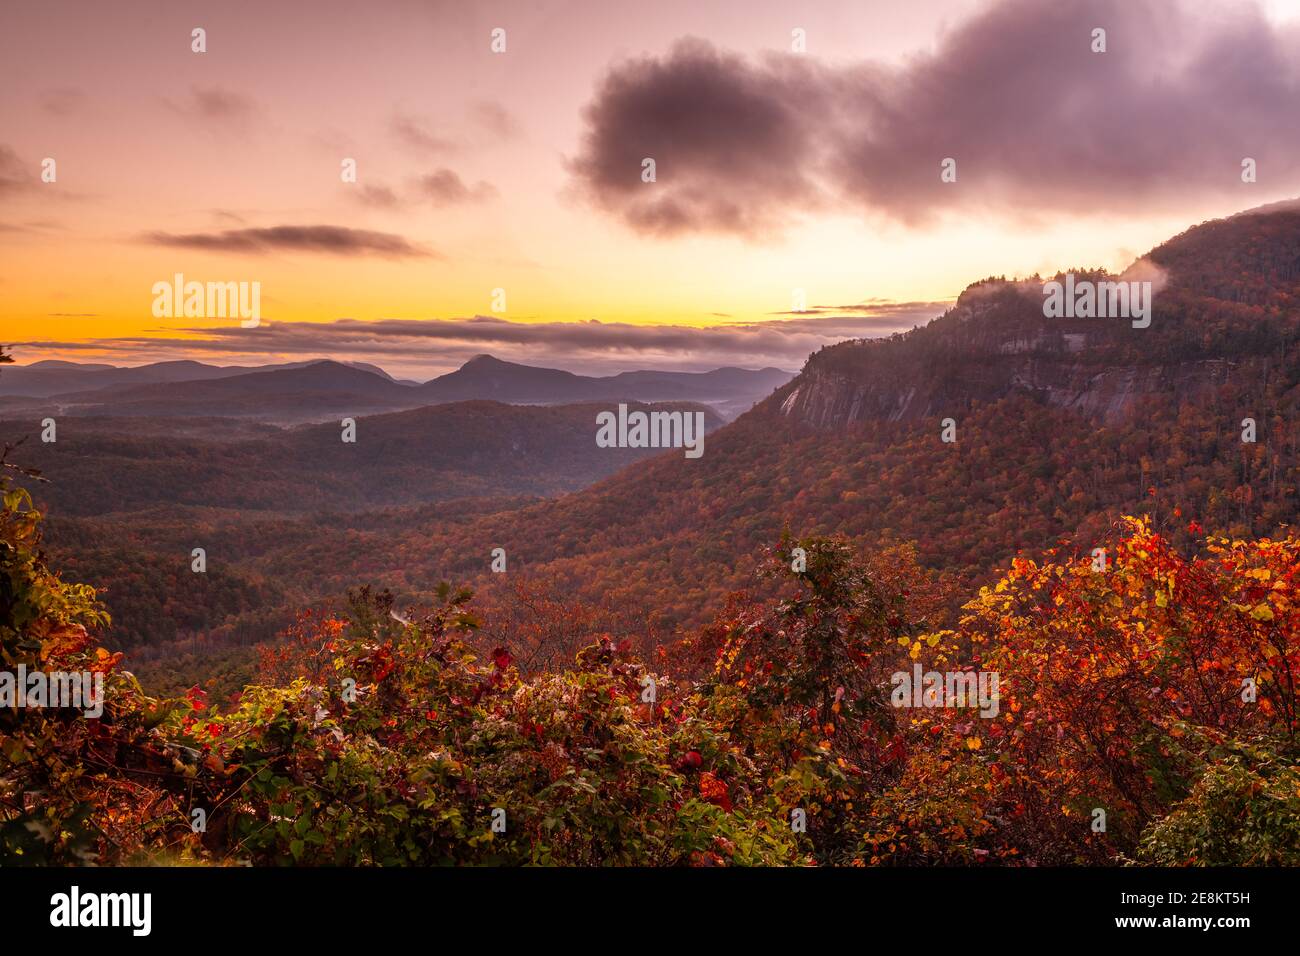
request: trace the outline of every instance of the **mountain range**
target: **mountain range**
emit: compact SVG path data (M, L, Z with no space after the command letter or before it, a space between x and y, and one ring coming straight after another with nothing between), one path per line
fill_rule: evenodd
M470 400L488 400L514 404L551 405L598 401L689 401L707 404L725 419L734 418L794 375L778 369L721 368L706 372L636 371L605 377L582 376L565 371L506 362L481 354L454 371L420 384L398 381L375 366L326 360L256 368L212 366L196 362L167 362L130 368L45 361L9 369L0 380L0 409L7 418L49 409L68 415L241 417L287 424Z
M304 362L252 367L240 366L217 366L190 360L168 361L130 367L119 367L107 364L46 360L24 365L16 365L9 368L0 384L0 396L49 397L62 394L151 384L202 381L240 376L251 373L299 368L314 363ZM363 363L338 363L367 371L384 378L390 378L381 368Z

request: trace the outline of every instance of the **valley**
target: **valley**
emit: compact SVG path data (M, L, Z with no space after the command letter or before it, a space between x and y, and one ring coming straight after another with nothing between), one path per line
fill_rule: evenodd
M390 588L400 603L426 603L441 580L471 584L491 603L506 585L487 568L492 547L508 550L511 578L542 581L573 605L624 607L640 622L626 636L644 648L707 621L732 591L748 586L756 555L788 529L799 535L838 533L873 553L902 547L956 592L977 585L1019 553L1036 554L1060 545L1084 552L1107 539L1121 514L1147 515L1176 542L1192 542L1197 526L1230 535L1265 536L1296 522L1300 315L1291 305L1300 273L1300 213L1290 209L1201 226L1153 251L1150 258L1170 273L1150 327L1044 316L1039 285L994 279L972 285L949 312L919 330L879 340L849 341L814 354L800 373L730 425L710 416L708 452L696 461L652 448L601 448L594 438L600 405L514 406L476 400L358 418L358 444L341 446L336 423L282 429L240 418L68 418L56 446L24 445L21 457L52 480L33 490L51 509L49 548L75 574L107 583L117 642L145 660L165 660L171 646L253 644L270 638L297 606L327 606L354 582ZM190 548L206 545L213 567L201 583L187 572ZM1263 243L1291 253L1243 262L1237 250ZM1239 422L1248 415L1260 418L1260 440L1244 445ZM949 416L959 424L957 443L939 441L939 420ZM540 387L502 379L496 391L536 396ZM185 682L203 675L200 654L183 670ZM1240 266L1229 291L1219 276Z

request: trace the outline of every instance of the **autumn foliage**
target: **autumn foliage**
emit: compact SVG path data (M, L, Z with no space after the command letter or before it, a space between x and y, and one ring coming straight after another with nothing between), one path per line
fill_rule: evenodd
M355 591L346 614L304 614L262 655L260 679L227 704L196 688L176 700L154 701L97 638L110 626L90 587L66 583L47 568L39 547L40 519L23 492L5 491L0 522L0 628L5 666L96 669L110 678L103 719L50 709L0 711L0 862L9 863L744 865L969 865L1132 862L1188 864L1300 862L1296 679L1300 672L1300 541L1205 538L1195 554L1182 553L1143 520L1125 519L1093 554L1022 557L946 622L943 588L902 549L883 561L835 538L783 539L764 558L754 593L736 595L712 623L644 661L602 630L608 619L594 612L547 623L545 595L517 595L535 641L547 635L546 653L523 674L501 622L485 644L470 592L442 586L432 609L397 609L387 592ZM996 671L1001 677L997 717L962 708L910 709L890 705L891 675L916 663L943 671ZM551 651L587 633L587 645L562 660Z

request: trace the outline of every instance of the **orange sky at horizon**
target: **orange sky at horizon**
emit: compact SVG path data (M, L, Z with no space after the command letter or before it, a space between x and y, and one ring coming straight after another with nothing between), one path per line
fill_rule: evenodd
M156 4L136 0L110 8L65 2L13 5L0 14L0 338L17 344L21 363L50 358L134 364L129 346L86 347L96 340L174 339L174 356L224 362L249 351L187 351L185 329L223 325L222 320L153 317L153 285L180 273L193 280L260 282L265 323L459 319L487 315L523 323L591 322L696 327L785 321L797 289L811 307L848 308L863 301L945 303L986 275L1049 274L1079 265L1121 269L1146 250L1197 222L1296 194L1282 181L1187 198L1180 206L1132 204L1066 216L1025 208L945 211L916 224L843 203L787 207L781 229L770 234L647 234L594 204L575 187L572 162L582 152L591 104L608 69L641 57L662 57L683 37L695 36L753 62L789 48L792 25L807 30L808 54L847 72L860 62L900 64L931 51L985 4L977 0L926 0L868 5L839 0L817 7L763 0L736 17L734 3L423 3L407 0L370 4ZM323 226L396 238L410 245L404 253L268 244L203 248L212 238L288 227ZM391 356L390 364L422 374L458 364L453 355ZM509 33L506 53L491 52L491 30L501 24ZM191 29L204 27L208 52L191 51ZM58 163L55 183L38 181L46 156ZM339 179L344 158L357 160L358 182ZM493 311L495 289L505 289L506 309ZM640 368L638 355L608 360Z

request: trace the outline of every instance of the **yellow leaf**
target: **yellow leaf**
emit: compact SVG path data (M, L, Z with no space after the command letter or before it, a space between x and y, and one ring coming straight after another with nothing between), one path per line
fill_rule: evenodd
M1256 620L1265 621L1272 621L1274 617L1273 611L1269 605L1265 603L1261 603L1254 608L1251 612L1251 617Z

